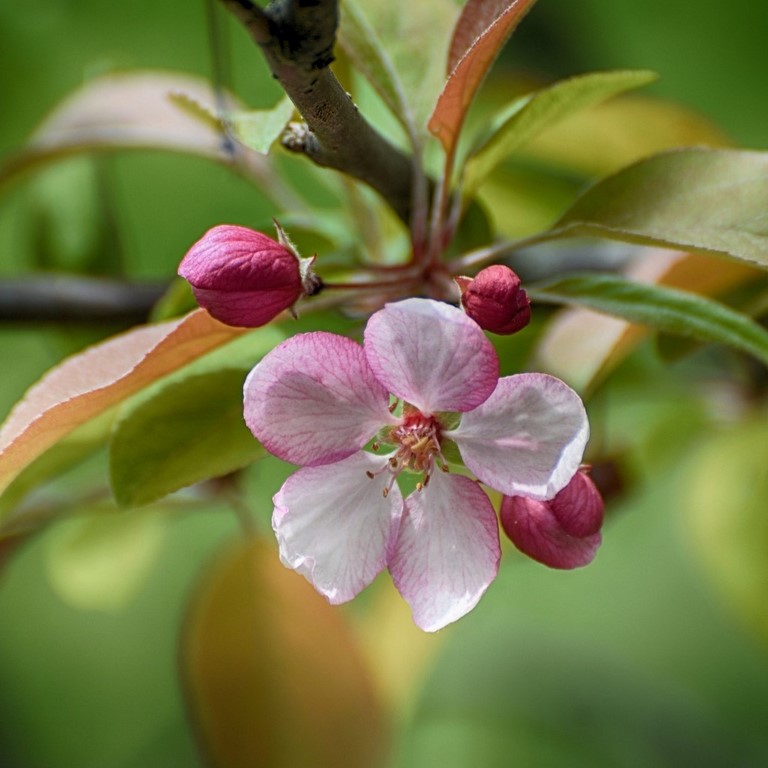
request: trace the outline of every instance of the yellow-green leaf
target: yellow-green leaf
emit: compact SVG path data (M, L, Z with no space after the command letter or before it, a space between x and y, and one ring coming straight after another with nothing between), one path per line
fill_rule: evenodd
M376 768L384 763L386 739L382 712L358 646L339 608L331 607L301 576L283 567L274 548L255 539L227 550L208 574L192 604L184 632L182 667L191 710L204 750L218 768L298 768Z
M692 544L711 577L713 583L737 611L768 640L768 524L768 463L765 456L768 443L768 415L761 413L751 415L748 421L712 438L697 452L688 474L685 498L686 518L690 527Z
M497 117L485 138L472 152L465 164L463 190L470 197L497 164L533 137L579 111L623 92L653 82L657 76L653 72L641 70L595 72L567 79L523 97L506 109Z
M225 368L190 376L144 392L122 409L114 428L110 446L110 480L116 500L122 506L135 506L149 503L179 489L208 478L220 476L241 468L262 456L264 451L243 422L243 400L242 389L247 369L237 368Z
M77 609L108 612L117 612L126 606L141 587L160 554L166 531L166 519L156 510L127 513L116 513L112 510L70 519L58 526L47 540L46 563L49 579L53 587L63 600Z
M227 116L226 121L231 127L236 138L247 147L262 155L268 154L272 146L281 134L294 112L294 107L289 98L285 97L270 110L236 111Z

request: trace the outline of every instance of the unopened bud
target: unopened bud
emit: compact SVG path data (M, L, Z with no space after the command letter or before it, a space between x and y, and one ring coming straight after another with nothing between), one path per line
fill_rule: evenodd
M292 308L298 299L305 295L314 295L322 284L311 268L314 258L302 259L277 224L280 243L263 234L242 226L221 225L213 228L191 247L179 266L178 273L191 284L197 303L224 324L242 327L257 327L266 324L283 311Z
M553 568L571 569L587 565L593 560L601 541L600 529L603 521L604 505L599 492L592 481L584 471L579 471L563 489L551 500L540 501L521 496L503 497L500 513L502 528L518 549L533 559Z
M474 278L462 277L455 278L461 292L461 303L467 315L485 330L501 335L509 335L522 329L531 321L530 299L522 288L520 279L514 271L503 265L492 265L480 271Z

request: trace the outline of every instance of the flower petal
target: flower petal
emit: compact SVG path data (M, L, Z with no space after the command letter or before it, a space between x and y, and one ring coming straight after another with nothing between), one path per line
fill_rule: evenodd
M593 560L602 539L600 531L584 537L572 536L564 529L551 508L551 502L540 501L524 497L505 497L503 497L500 514L502 525L506 533L518 549L533 559L552 568L569 569L585 566Z
M397 422L388 410L389 396L373 375L361 346L349 338L325 332L315 332L295 336L276 347L249 373L244 388L244 414L246 423L253 433L271 453L289 462L310 466L335 462L353 454L368 442L382 425Z
M330 465L303 468L291 475L273 499L275 506L272 523L277 537L282 562L300 573L334 605L352 599L384 569L396 539L403 506L402 496L395 483L385 498L384 491L391 479L390 472L382 472L371 478L365 472L374 472L386 464L387 457L374 455L361 451L346 459Z
M473 608L497 574L500 557L498 526L493 508L486 494L477 483L464 476L437 472L431 478L428 486L408 497L394 554L388 565L396 587L411 607L415 623L425 631L435 631L460 618Z
M366 354L376 377L396 396L414 405L424 413L431 414L440 411L468 411L484 402L492 392L498 379L498 358L493 347L477 324L456 308L441 302L416 298L388 304L370 318L366 327L364 345Z
M456 442L465 464L484 483L507 496L523 495L539 499L551 498L568 483L578 469L589 434L589 427L584 407L578 395L559 379L543 374L521 374L501 379L492 395L478 408L463 415L459 428L444 435Z

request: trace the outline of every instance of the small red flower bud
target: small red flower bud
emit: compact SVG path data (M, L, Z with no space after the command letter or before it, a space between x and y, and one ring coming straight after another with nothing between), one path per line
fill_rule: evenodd
M461 303L467 315L480 325L483 329L499 335L508 335L519 331L529 323L531 315L530 301L526 293L521 287L521 280L514 271L503 265L493 265L480 271L474 278L458 277L456 281L462 293Z
M257 327L266 324L283 311L292 307L300 297L316 293L320 286L320 281L310 269L314 258L301 259L278 225L280 243L263 234L241 226L221 225L213 228L191 247L179 266L178 273L191 284L197 303L224 324L242 327Z
M600 529L603 521L604 505L599 492L584 470L576 473L567 486L549 501L540 501L520 496L503 498L500 513L502 528L518 549L533 559L553 568L571 569L587 565L592 561L601 542Z

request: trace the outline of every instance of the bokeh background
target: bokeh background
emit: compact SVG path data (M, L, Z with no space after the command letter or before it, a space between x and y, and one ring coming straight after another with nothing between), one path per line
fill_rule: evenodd
M614 473L603 547L592 566L572 574L549 571L507 549L499 577L474 613L435 637L418 634L384 576L354 606L336 610L350 626L388 710L392 746L386 764L403 767L580 766L768 766L768 651L765 615L768 551L765 429L751 431L753 369L719 351L673 365L648 341L590 401L594 455ZM81 490L105 482L107 458L99 453L41 499L62 503L62 518L15 553L0 571L0 766L11 768L150 768L205 765L185 692L191 690L185 665L191 606L217 553L240 536L240 524L227 499L194 498L194 512L171 501L143 512L99 515L101 495L85 501ZM56 272L168 281L187 248L208 227L224 221L265 227L273 213L266 196L225 168L198 158L152 151L61 161L0 189L0 280ZM651 68L662 77L643 94L683 105L716 124L736 145L768 150L768 102L765 98L768 9L752 0L645 0L540 0L513 38L488 87L497 92L509 81L543 81L601 68ZM12 155L59 100L97 74L132 68L181 70L209 77L213 71L207 12L203 2L39 0L16 5L2 0L0 12L0 158ZM0 321L0 414L5 414L29 385L58 360L122 326L16 322ZM246 35L232 24L227 39L232 87L251 107L271 106L280 94ZM289 469L267 459L242 479L262 531L268 526L267 501ZM273 765L322 765L306 756ZM252 646L261 653L269 643L263 637ZM302 660L283 658L286 671Z

